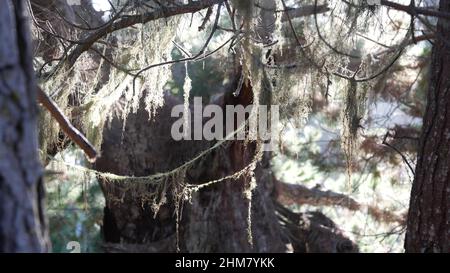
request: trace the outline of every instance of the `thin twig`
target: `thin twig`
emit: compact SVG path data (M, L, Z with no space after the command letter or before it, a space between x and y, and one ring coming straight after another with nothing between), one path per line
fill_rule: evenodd
M409 161L403 153L401 153L401 151L394 146L388 143L387 140L388 137L392 136L388 131L384 137L383 140L382 144L390 148L400 155L405 163L406 163L412 174L415 175L415 173L414 169L411 165Z

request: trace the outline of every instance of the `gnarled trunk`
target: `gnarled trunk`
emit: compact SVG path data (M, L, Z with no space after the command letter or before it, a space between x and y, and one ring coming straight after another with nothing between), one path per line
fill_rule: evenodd
M180 240L179 244L181 251L192 252L280 252L285 251L285 245L282 241L280 228L270 196L271 190L268 179L261 179L265 175L263 167L259 166L255 171L258 186L253 192L251 216L251 225L253 240L249 243L248 221L249 201L243 194L250 181L250 177L244 176L234 179L229 179L203 189L193 194L192 203L186 202L181 212L182 216L178 235ZM159 111L154 121L149 122L147 114L144 109L128 116L123 138L121 121L115 119L110 129L105 128L102 155L96 163L96 170L128 175L143 176L174 169L192 158L212 145L206 141L175 141L169 136L174 119L170 118L170 111L177 102L171 96L166 96L166 103ZM167 203L161 207L155 219L149 204L142 205L142 200L130 191L126 191L127 186L102 180L102 186L106 199L106 204L103 231L107 243L124 243L128 246L109 245L107 251L176 251L176 220L174 216L175 207L170 196ZM232 174L245 168L254 158L255 148L254 144L245 145L243 141L234 141L226 145L216 149L197 162L191 169L187 170L186 180L191 184L199 184ZM146 190L151 192L156 190L150 186Z
M25 1L19 0L2 0L0 4L0 55L0 252L43 252L48 250L47 226L43 206L44 192L41 167L39 162L38 153L36 119L37 113L35 87L33 76L32 61L28 27L28 22L24 15L26 9Z

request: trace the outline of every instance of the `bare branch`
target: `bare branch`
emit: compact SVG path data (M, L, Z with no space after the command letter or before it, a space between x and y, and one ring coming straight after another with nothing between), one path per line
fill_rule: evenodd
M144 24L148 22L163 18L171 17L177 15L188 13L193 13L203 9L208 8L216 4L221 4L224 0L203 0L201 1L191 2L185 5L174 7L168 7L164 9L164 12L159 11L150 12L143 14L122 16L114 22L103 27L92 33L88 33L72 51L69 55L67 59L69 67L73 66L80 55L89 49L95 42L109 34L118 30L126 28L140 23Z
M411 5L404 5L393 2L386 0L381 0L381 5L385 6L401 11L403 11L411 15L420 15L431 16L445 19L450 20L450 13L444 12L437 10L428 9L420 7L416 7Z
M37 87L38 97L37 95L38 102L42 104L50 113L55 120L57 121L61 128L73 142L81 148L85 153L90 161L95 161L97 154L96 150L93 146L81 132L74 127L51 98L49 98L45 92L39 87Z
M412 174L415 175L415 173L414 169L409 161L406 157L399 149L387 142L387 138L392 136L389 131L387 131L383 139L382 144L390 148L400 155L402 158L402 159L408 167Z
M330 9L327 4L321 4L323 5L318 5L316 6L312 5L308 5L302 6L298 8L290 9L287 12L291 18L295 18L308 16L316 14L323 13L330 11ZM286 13L283 13L281 21L288 21L288 17L287 17Z
M367 209L367 211L375 220L388 223L393 222L404 223L405 219L405 214L398 215L375 206L362 204L351 197L344 194L334 192L329 190L325 191L315 188L311 189L301 185L295 184L290 184L278 181L275 181L275 187L277 195L277 201L285 205L302 204L306 204L316 206L339 206L355 211Z

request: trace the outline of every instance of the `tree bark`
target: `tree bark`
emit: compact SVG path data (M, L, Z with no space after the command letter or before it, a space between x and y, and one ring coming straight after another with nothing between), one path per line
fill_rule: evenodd
M450 21L439 18L437 26L437 38L433 48L430 81L427 106L423 122L423 126L418 154L418 158L411 196L405 244L405 251L410 252L450 252L450 179L449 175L450 159L450 43ZM443 12L450 12L450 0L441 0L439 10Z
M235 180L229 179L195 193L192 198L192 203L185 202L179 229L180 250L184 252L281 252L285 250L280 227L272 203L270 182L264 178L264 169L260 166L254 171L259 185L254 191L251 206L251 227L253 239L249 244L248 208L250 204L243 194L244 189L248 186L249 177L241 177ZM110 128L105 128L101 155L94 167L100 171L139 176L148 175L173 169L189 160L212 145L207 141L174 141L170 136L170 130L175 118L169 118L172 106L181 103L166 95L166 103L159 111L157 117L149 123L147 114L143 107L137 113L128 115L125 131L122 138L122 121L114 119ZM168 203L161 207L155 218L149 204L143 204L141 199L125 189L130 186L102 181L107 206L105 210L103 230L104 238L107 243L114 243L122 245L107 245L105 250L127 252L137 251L151 252L155 251L174 252L176 248L176 220L174 216L175 209L169 189ZM221 178L240 170L247 166L254 157L255 145L234 141L229 145L218 149L201 160L187 172L187 182L195 184ZM222 103L238 103L243 101L230 102L228 97ZM155 190L150 187L144 190L151 192ZM240 93L247 96L249 92ZM122 201L116 202L119 197Z
M0 252L43 252L49 249L46 220L44 210L44 187L42 177L42 171L38 156L36 117L37 113L35 87L32 64L31 45L29 38L28 21L25 15L26 7L25 1L19 0L2 0L0 4L0 139Z
M257 186L252 192L250 200L244 196L244 192L248 190L252 178L247 174L234 179L228 179L210 187L202 189L195 194L191 203L186 209L188 215L186 227L184 234L185 249L190 252L232 252L236 253L257 252L287 252L286 246L284 242L280 224L275 214L275 210L271 196L273 188L268 157L264 157L257 165L254 174ZM255 143L246 143L242 141L231 141L229 145L221 148L210 154L198 168L202 170L199 176L191 182L202 183L224 177L240 171L250 164L254 159L256 151ZM240 105L247 106L253 102L253 93L250 85L247 81L243 86L237 98L230 93L225 93L223 99L217 103L224 109L226 105Z

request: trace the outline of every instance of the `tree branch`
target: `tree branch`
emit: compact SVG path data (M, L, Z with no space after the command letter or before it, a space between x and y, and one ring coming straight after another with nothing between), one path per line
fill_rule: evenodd
M288 21L288 13L291 18L295 18L308 16L316 14L324 13L330 11L330 9L327 4L323 4L321 5L317 5L316 7L313 5L307 5L296 8L290 9L287 10L287 14L285 11L283 14L281 19L283 22Z
M329 190L325 191L315 188L310 189L304 186L296 184L290 184L278 181L275 182L276 197L277 201L285 205L302 204L306 204L316 206L341 206L350 210L355 211L367 209L367 211L375 220L388 223L395 222L403 224L405 221L405 214L399 215L372 205L361 204L351 197L344 194L334 192Z
M288 8L281 10L277 10L264 7L258 4L255 4L255 6L263 10L267 11L271 11L277 13L282 13L282 18L280 19L284 22L289 21L288 16L292 18L292 19L302 17L313 15L317 13L324 13L330 11L330 9L327 4L317 5L317 8L313 5L304 5L299 7L293 8L286 7Z
M150 21L153 21L158 19L171 17L177 15L188 13L192 13L212 6L224 2L224 0L203 0L201 1L191 2L185 5L165 8L163 12L160 10L137 15L130 15L122 16L115 21L93 32L87 34L73 50L72 50L67 59L69 67L73 66L80 55L86 51L98 40L115 31L129 27L140 23L144 24Z
M97 153L94 147L80 131L74 127L51 98L49 98L45 92L39 87L37 87L37 96L38 102L42 104L50 113L53 118L57 121L61 128L73 142L81 148L85 153L90 161L96 161Z
M392 8L396 10L403 11L411 15L420 15L431 16L445 19L450 20L450 13L444 12L437 10L428 9L409 5L404 5L393 2L386 0L381 0L381 5L386 6Z

